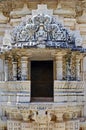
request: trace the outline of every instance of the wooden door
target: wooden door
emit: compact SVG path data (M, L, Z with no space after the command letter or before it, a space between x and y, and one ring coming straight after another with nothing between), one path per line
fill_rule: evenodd
M43 102L48 101L53 101L53 61L32 61L31 64L31 101L37 101L41 102L39 101L45 101Z

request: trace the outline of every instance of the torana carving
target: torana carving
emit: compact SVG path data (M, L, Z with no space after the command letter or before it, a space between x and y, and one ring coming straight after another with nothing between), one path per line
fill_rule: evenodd
M38 47L54 47L58 48L56 47L67 48L71 48L76 47L77 43L76 43L78 40L78 46L79 44L79 40L80 42L80 46L81 44L81 40L80 40L81 38L76 35L76 32L71 31L65 28L60 22L56 20L56 18L52 16L52 17L48 15L40 14L35 16L34 16L31 18L29 18L29 17L25 19L15 28L13 30L11 34L12 42L12 46L15 47L35 47L33 46Z

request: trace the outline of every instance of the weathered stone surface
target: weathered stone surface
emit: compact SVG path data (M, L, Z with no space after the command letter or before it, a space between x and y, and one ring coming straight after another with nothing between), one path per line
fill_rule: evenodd
M70 48L65 49L59 48L45 48L46 44L39 44L34 48L18 48L16 45L15 48L12 44L13 49L9 47L11 42L9 29L10 31L22 21L24 22L20 25L20 30L22 30L22 26L27 27L23 29L27 29L26 33L21 31L15 30L14 34L17 33L21 34L21 39L25 38L24 37L24 33L29 37L31 37L33 33L36 35L37 40L41 42L46 39L47 35L52 37L54 37L56 44L56 39L58 35L58 30L55 36L54 35L50 35L51 33L55 34L54 32L49 29L52 24L58 25L55 23L49 24L48 20L53 18L54 15L57 19L57 24L60 20L60 22L64 28L68 28L74 32L75 41L78 48L82 47L86 48L86 1L84 0L65 0L67 1L61 0L34 0L36 1L28 0L1 0L0 3L0 44L4 43L3 44L5 48L5 53L2 54L1 50L0 58L2 58L0 61L0 120L0 130L6 129L11 130L16 129L23 130L49 130L47 129L54 130L64 130L69 129L73 130L78 129L76 130L86 129L86 102L85 104L86 98L86 59L85 53L80 53L80 51L73 50L72 52ZM53 101L55 102L37 102L31 103L31 61L40 61L53 60L53 73L54 71L53 78L53 88L54 92ZM45 17L41 16L42 12L47 16L46 22L41 22ZM34 33L35 28L33 27L34 23L38 26L37 30ZM39 9L36 5L41 4L43 5L39 5ZM28 81L19 81L22 79ZM40 17L37 16L40 12ZM53 15L52 18L48 16ZM26 18L26 25L24 26L25 22ZM45 23L48 25L45 27ZM12 81L14 80L20 80L18 81ZM2 45L1 49L4 47ZM30 21L32 20L35 22Z
M86 24L86 10L83 10L83 12L82 16L81 16L77 18L77 22L81 24Z
M66 7L62 7L62 4L59 2L57 6L57 8L58 9L54 10L54 14L60 15L64 17L75 17L76 13L74 9L75 8L69 8L68 6ZM70 2L70 4L71 4L71 3Z
M7 23L8 22L8 18L4 16L2 12L0 12L0 24Z
M29 14L31 14L31 12L27 6L27 4L24 4L23 8L21 9L16 9L10 12L10 13L11 18L15 18L13 19L18 18L25 16Z

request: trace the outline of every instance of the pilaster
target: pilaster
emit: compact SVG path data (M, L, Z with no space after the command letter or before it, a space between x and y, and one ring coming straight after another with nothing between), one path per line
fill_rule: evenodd
M10 104L11 102L11 98L9 94L8 96L8 100L7 104Z
M22 56L21 59L21 79L24 80L28 80L28 57L26 56Z
M63 56L60 52L60 55L59 52L56 56L56 80L62 80L63 76L63 70L62 66L63 62L62 60Z
M4 70L5 76L5 81L8 81L8 60L5 60L5 72Z
M80 78L80 57L78 56L76 56L76 79L79 80L80 80L81 76Z
M17 93L16 98L16 104L20 103L19 102L19 95Z
M71 53L69 53L67 54L66 63L66 76L67 80L71 80Z
M12 62L13 66L13 80L16 81L17 79L17 62L15 61Z
M84 82L84 102L85 100L84 105L84 116L86 116L86 55L83 60L83 68L84 78L83 76L84 80L83 78Z

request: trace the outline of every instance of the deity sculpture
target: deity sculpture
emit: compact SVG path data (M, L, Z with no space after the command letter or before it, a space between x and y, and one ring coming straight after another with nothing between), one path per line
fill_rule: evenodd
M43 40L47 40L47 32L45 31L44 30L43 26L41 26L40 25L39 30L36 34L36 39L40 42L45 41Z

